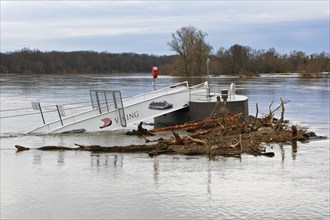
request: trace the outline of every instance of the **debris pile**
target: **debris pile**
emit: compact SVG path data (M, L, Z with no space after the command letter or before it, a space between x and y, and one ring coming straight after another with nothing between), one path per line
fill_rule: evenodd
M274 152L266 152L266 143L273 143L302 141L317 137L313 131L308 133L305 129L295 125L290 125L288 120L284 120L285 104L289 102L281 99L281 104L275 110L271 110L273 101L269 107L269 113L263 117L258 118L258 105L256 105L256 116L251 116L247 119L242 119L242 114L230 114L225 107L221 108L219 112L213 116L197 122L193 122L150 130L142 129L142 123L139 124L138 129L127 133L141 136L145 139L146 143L141 145L120 146L106 147L96 145L84 146L86 145L74 144L79 147L72 148L55 146L46 146L36 149L41 150L78 150L104 152L133 153L143 152L153 156L164 154L205 155L210 157L217 156L239 156L242 154L261 155L270 157L274 156ZM145 136L152 136L155 132L166 131L172 131L172 137L168 139L161 138L156 140L150 140ZM180 135L174 131L185 129L189 135ZM17 151L27 150L30 149L16 144ZM275 118L274 113L281 108L281 114L280 118Z

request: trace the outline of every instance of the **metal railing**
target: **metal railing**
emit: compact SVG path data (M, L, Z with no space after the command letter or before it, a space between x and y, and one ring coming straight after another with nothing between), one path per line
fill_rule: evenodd
M61 117L65 117L66 113L68 110L72 110L90 107L90 104L88 105L82 105L82 104L91 103L89 102L80 102L70 103L58 105L43 105L39 102L33 102L31 107L18 108L10 109L1 109L0 112L1 114L0 119L4 119L20 117L35 115L40 114L43 119L44 124L45 124L46 114L57 112Z
M125 117L125 113L122 100L121 92L118 90L90 90L90 95L92 106L93 109L98 108L100 114L101 114L115 110L118 110L120 121L122 126L126 128L127 125Z

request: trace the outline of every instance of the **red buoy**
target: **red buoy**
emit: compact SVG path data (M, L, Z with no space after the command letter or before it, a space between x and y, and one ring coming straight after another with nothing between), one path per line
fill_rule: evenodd
M159 67L156 66L152 67L152 72L153 78L157 78L158 76L158 68Z

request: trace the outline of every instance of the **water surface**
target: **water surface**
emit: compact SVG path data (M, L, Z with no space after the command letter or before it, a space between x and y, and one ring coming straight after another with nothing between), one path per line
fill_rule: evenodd
M1 75L1 148L1 219L192 219L329 219L329 159L329 140L312 141L295 145L287 144L280 145L270 144L267 150L276 152L273 158L244 155L240 158L232 158L218 157L211 160L202 156L163 155L151 158L144 154L130 154L77 152L73 151L45 152L34 150L16 153L14 145L18 144L35 148L47 145L56 145L72 147L74 143L85 144L98 144L103 146L124 145L132 143L144 143L143 139L127 136L121 131L92 134L60 135L37 136L23 134L42 123L41 116L37 114L26 117L8 117L13 113L5 110L27 108L22 113L30 113L31 103L37 101L46 106L89 101L89 89L120 89L125 97L152 90L152 79L147 75L136 74L128 77L105 75L82 75L19 76ZM256 112L256 104L258 103L260 115L267 114L270 103L274 100L273 110L280 104L280 99L291 100L285 107L285 118L296 124L304 126L320 135L329 136L329 78L317 79L301 79L290 75L290 77L266 77L245 79L218 77L212 78L212 83L219 90L228 86L232 81L237 84L237 93L249 96L249 111L253 116ZM168 84L188 80L190 84L203 82L202 78L184 78L159 77L157 84ZM45 120L56 120L57 115L50 112ZM157 137L170 135L161 132ZM275 116L279 118L280 112L276 112Z

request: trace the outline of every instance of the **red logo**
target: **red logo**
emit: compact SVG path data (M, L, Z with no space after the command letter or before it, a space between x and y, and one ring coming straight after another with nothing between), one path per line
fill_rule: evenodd
M100 129L110 126L112 123L112 122L111 118L107 118L109 117L101 119L103 121L103 125L99 127L101 128Z

